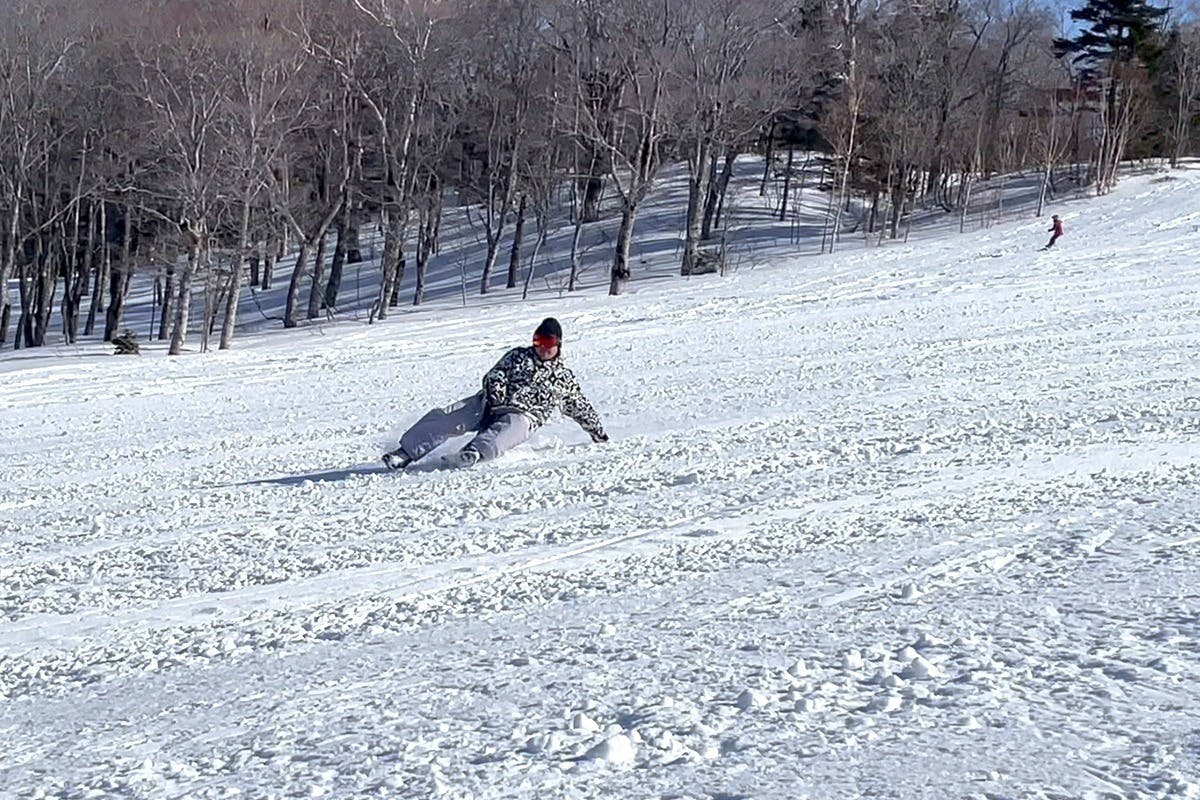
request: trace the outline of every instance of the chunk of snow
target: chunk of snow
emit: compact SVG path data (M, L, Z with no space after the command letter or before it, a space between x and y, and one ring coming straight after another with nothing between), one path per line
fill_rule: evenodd
M589 733L599 731L601 727L593 719L583 712L577 712L571 718L569 727L573 730Z
M617 734L606 739L588 750L584 756L585 760L601 761L620 766L632 766L636 758L634 744L627 735Z
M909 680L915 680L934 679L943 677L942 671L934 664L922 656L916 655L901 673L902 677Z
M764 708L769 704L769 699L766 694L758 690L751 688L747 688L740 693L736 701L737 707L743 711Z

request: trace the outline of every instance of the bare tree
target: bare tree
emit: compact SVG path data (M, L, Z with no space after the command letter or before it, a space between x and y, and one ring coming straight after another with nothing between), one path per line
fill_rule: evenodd
M384 319L402 279L403 262L402 248L409 217L416 173L412 169L413 138L422 115L425 81L437 61L432 58L436 44L433 34L450 10L433 0L351 0L360 22L347 45L334 47L309 30L304 31L304 42L332 64L344 82L355 92L372 119L376 133L379 159L384 169L374 184L385 238L379 294L369 320ZM369 60L362 58L371 44Z
M831 137L839 166L839 184L828 249L833 252L840 234L843 210L847 202L850 174L859 143L859 129L866 91L865 82L867 74L859 68L859 33L862 0L835 0L835 15L840 24L841 34L840 48L842 59L842 106L833 109L831 130L836 133Z
M474 43L460 61L459 72L464 83L465 101L476 113L463 116L463 130L457 135L462 139L469 173L460 177L471 202L477 201L487 247L480 282L481 294L487 291L530 145L527 139L533 113L536 86L546 78L542 68L543 43L536 28L543 15L539 0L483 0L467 4L456 23L463 39Z
M229 66L234 70L227 99L227 151L232 159L233 173L231 180L236 197L238 221L220 339L219 349L229 349L234 334L243 278L243 264L249 251L252 214L271 177L269 165L277 163L290 134L301 124L311 96L303 82L307 60L304 53L288 45L292 41L276 33L265 31L244 38L233 51Z
M670 81L681 48L680 27L680 4L650 0L626 0L607 9L604 38L617 56L612 72L615 84L621 87L616 97L615 119L608 117L607 107L590 101L591 85L588 81L576 82L574 90L588 93L581 105L581 129L577 132L587 149L605 153L610 163L609 176L621 200L621 218L610 275L610 295L621 295L630 278L630 251L636 219L641 203L651 188L666 155L664 144L673 133L669 99ZM579 59L584 53L576 49L576 74L587 74L588 63Z
M688 205L684 225L684 250L680 270L683 275L691 274L696 267L699 244L705 228L711 229L715 208L731 173L734 158L747 137L759 129L783 103L783 85L771 85L771 79L785 76L770 61L782 54L787 33L777 16L776 3L736 0L700 0L686 7L688 16L682 27L682 56L678 63L678 89L681 138L689 173ZM711 162L724 154L726 167L717 181L709 181ZM798 61L794 51L788 53L788 61Z
M609 143L616 135L617 111L625 92L628 72L624 65L628 55L618 34L629 22L630 5L604 0L581 0L577 3L553 2L552 30L555 48L567 64L559 75L570 83L567 89L577 101L575 124L570 130L574 133L574 145L580 149L573 159L578 211L582 224L600 219L602 196L606 179L613 168ZM676 0L667 0L663 5L664 12Z
M1200 25L1193 23L1176 27L1171 34L1168 44L1170 74L1175 96L1173 123L1171 127L1171 148L1170 157L1172 166L1177 166L1180 159L1185 153L1191 137L1191 130L1200 96Z
M424 104L427 110L413 139L414 153L410 156L417 178L414 202L417 208L416 275L412 305L420 305L424 300L427 272L431 257L437 252L440 238L440 227L445 198L446 175L450 172L448 155L465 108L460 84L446 80L441 83L426 85Z
M177 225L183 236L187 259L179 281L169 347L171 356L182 353L187 334L193 282L204 266L201 259L207 259L208 236L213 215L226 178L222 171L228 163L221 134L226 121L222 118L231 86L229 70L216 68L222 56L203 35L182 34L176 38L163 40L138 53L139 95L149 110L153 133L163 155L160 183L148 191L162 194L169 205L177 209Z
M48 22L57 10L44 2L14 2L6 11L7 21L0 29L0 222L0 343L5 342L12 310L8 287L10 275L18 278L22 314L14 340L14 347L41 345L55 286L51 256L41 248L33 261L22 258L28 243L43 246L45 234L63 214L70 214L68 207L46 196L47 190L60 188L54 174L63 156L65 97L62 91L71 55L79 42L62 28L47 37Z
M346 190L350 175L350 155L344 127L345 119L329 120L330 126L308 132L316 141L312 142L311 157L304 165L303 181L295 181L289 178L286 184L292 190L285 193L283 180L271 180L267 186L275 209L301 244L289 280L283 321L284 327L291 328L298 325L300 287L308 265L310 254L316 251L317 266L312 279L314 286L320 282L319 265L323 258L321 247L327 232L346 200Z

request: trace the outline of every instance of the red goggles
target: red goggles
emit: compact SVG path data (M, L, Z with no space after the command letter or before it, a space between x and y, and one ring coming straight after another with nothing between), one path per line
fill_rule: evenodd
M533 342L535 346L546 348L553 348L559 346L559 340L556 336L545 334L536 334L533 338Z

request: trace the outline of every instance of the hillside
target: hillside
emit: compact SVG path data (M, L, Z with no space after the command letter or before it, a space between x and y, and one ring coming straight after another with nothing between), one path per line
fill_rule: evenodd
M1107 198L1056 206L1068 229L1055 251L1041 252L1046 222L1027 218L950 236L931 228L905 242L810 259L775 236L729 276L636 282L628 295L540 293L524 305L505 294L457 308L450 290L427 308L378 325L336 324L245 336L235 350L192 358L114 358L100 344L25 353L0 365L0 749L0 796L631 798L1197 797L1200 793L1200 349L1199 172L1131 178ZM469 471L380 472L377 455L426 409L476 391L480 375L547 314L563 320L567 356L614 439L596 446L572 423L557 418L511 455Z

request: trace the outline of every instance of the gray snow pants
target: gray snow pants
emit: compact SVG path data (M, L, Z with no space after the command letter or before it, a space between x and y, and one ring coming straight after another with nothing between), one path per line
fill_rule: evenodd
M487 414L484 394L480 392L445 407L432 409L413 425L400 439L400 448L415 461L420 459L450 438L469 432L475 432L476 436L466 445L480 452L481 460L491 460L528 439L532 429L530 418L518 412L507 412L494 415Z

